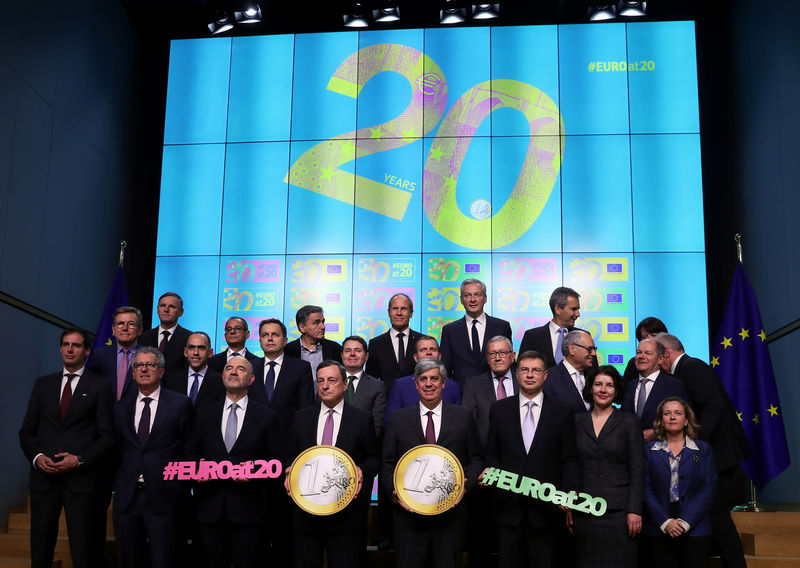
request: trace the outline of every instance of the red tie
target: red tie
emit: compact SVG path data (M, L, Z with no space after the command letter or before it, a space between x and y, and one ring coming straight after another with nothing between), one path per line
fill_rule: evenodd
M61 397L60 404L60 417L62 421L63 421L68 409L70 403L72 398L72 394L71 383L72 379L77 375L73 374L67 374L67 380L64 386Z
M426 427L426 442L429 444L436 444L435 428L433 421L433 411L428 411L426 414L428 419Z

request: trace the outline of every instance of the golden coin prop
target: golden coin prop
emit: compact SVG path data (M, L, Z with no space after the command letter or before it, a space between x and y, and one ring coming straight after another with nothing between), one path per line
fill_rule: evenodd
M333 514L343 509L353 500L358 482L358 472L356 464L348 454L337 447L326 445L319 445L307 449L297 456L292 464L289 479L290 494L295 503L303 510L311 514L323 516Z
M447 511L459 501L464 492L464 473L462 465L453 453L440 445L426 444L409 449L399 460L394 471L394 486L399 500L414 512L425 515L435 515Z

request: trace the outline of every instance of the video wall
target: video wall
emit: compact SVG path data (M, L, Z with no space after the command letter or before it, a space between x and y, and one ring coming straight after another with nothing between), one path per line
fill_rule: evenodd
M443 325L465 314L458 300L460 280L474 276L488 284L488 313L510 320L517 348L525 330L550 319L548 300L553 288L566 284L582 293L580 326L592 332L604 362L622 366L635 350L634 325L645 316L659 316L695 356L708 357L704 228L695 39L692 21L539 26L447 28L198 39L172 41L166 114L154 298L171 289L185 298L184 327L207 331L222 349L224 320L235 314L249 320L252 334L247 348L260 355L256 323L266 317L281 317L296 338L295 311L306 303L325 307L326 337L340 341L350 333L370 338L388 330L387 299L400 290L414 299L413 328L438 337Z

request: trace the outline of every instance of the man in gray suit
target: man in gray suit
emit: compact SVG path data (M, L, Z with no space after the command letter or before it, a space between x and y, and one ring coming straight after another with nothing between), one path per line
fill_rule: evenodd
M361 336L349 336L344 340L342 350L342 360L347 373L347 390L345 394L345 400L349 403L370 413L373 419L376 437L380 437L383 427L383 420L387 399L385 390L382 382L364 372L364 366L369 356L366 342Z

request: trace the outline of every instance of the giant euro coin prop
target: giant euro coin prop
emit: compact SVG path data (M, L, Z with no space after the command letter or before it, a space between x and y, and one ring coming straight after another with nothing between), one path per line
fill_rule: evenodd
M292 464L289 476L289 486L291 497L301 509L311 514L323 516L333 514L345 508L354 498L358 482L358 473L356 464L348 454L337 447L325 445L318 445L310 448L299 454Z
M404 454L397 463L394 474L394 486L398 497L403 504L414 512L425 515L435 515L449 510L460 500L464 492L464 472L462 466L454 454L445 448L437 445L425 444L413 448Z

